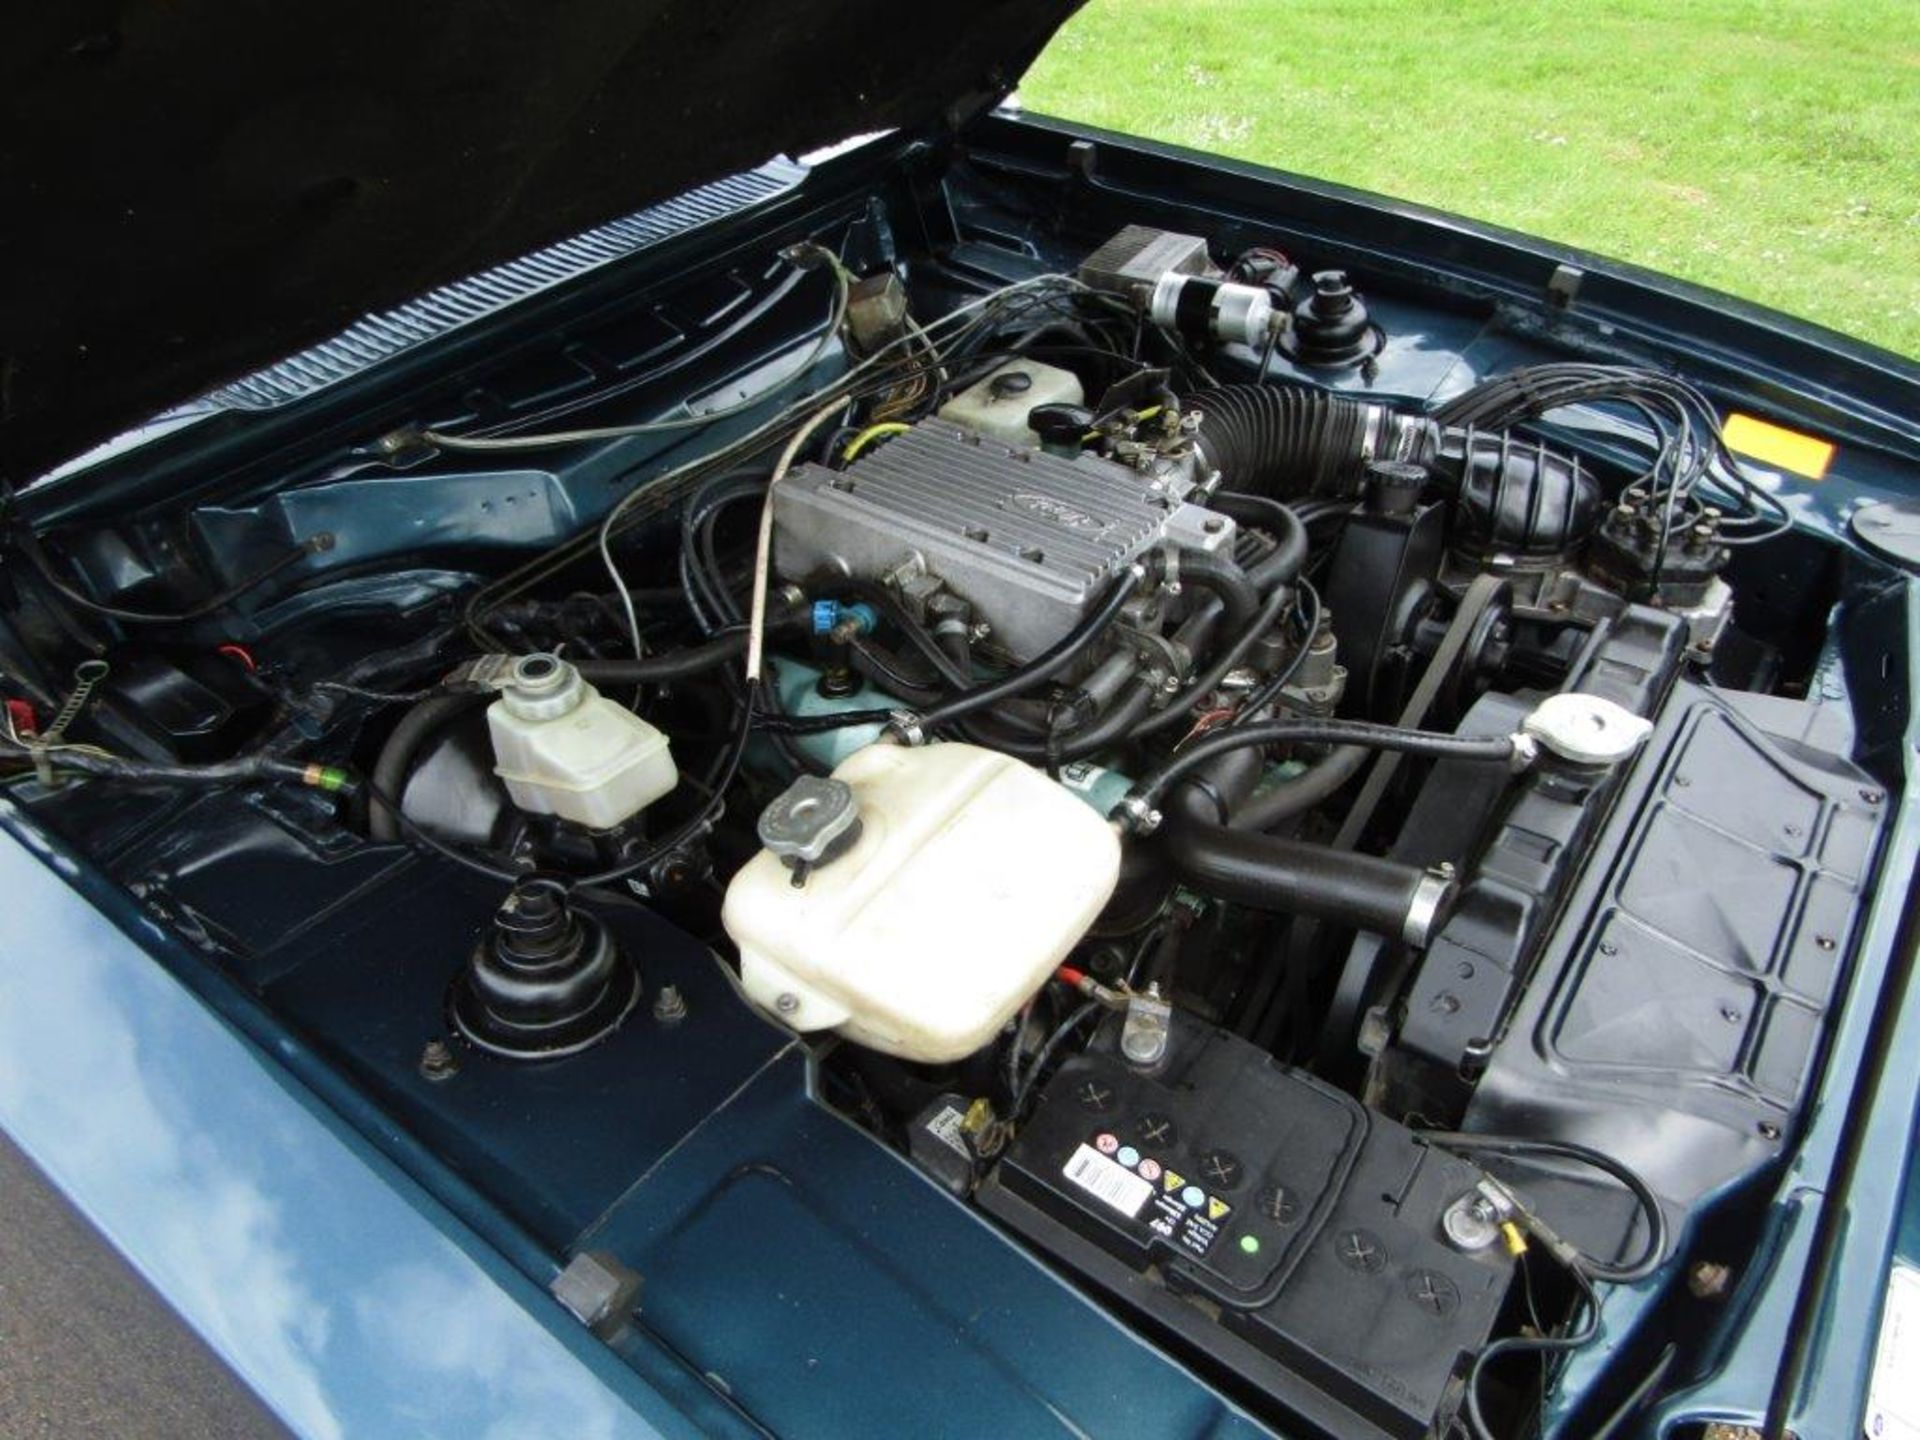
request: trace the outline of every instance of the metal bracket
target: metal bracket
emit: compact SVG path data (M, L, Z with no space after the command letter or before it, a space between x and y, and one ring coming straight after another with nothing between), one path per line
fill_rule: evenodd
M610 1339L628 1324L631 1313L636 1309L643 1278L605 1250L577 1253L551 1283L550 1292L569 1313L603 1339Z
M1548 280L1546 288L1546 299L1549 307L1558 310L1571 309L1577 299L1586 274L1582 269L1565 263L1557 264Z

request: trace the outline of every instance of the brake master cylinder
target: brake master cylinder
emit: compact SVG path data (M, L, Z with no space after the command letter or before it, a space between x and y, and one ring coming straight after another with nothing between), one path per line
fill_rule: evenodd
M602 831L625 822L673 789L679 780L666 736L654 726L602 695L569 664L550 653L521 656L512 666L500 696L487 710L496 771L516 806L532 814L546 814Z
M764 849L736 874L727 891L722 921L741 952L743 987L749 998L798 1031L834 1030L870 1048L927 1064L955 1061L979 1050L1043 983L1096 918L1119 877L1119 843L1112 829L1094 810L1038 770L998 752L963 744L936 744L918 748L874 743L842 761L830 780L804 779L770 805L759 830Z

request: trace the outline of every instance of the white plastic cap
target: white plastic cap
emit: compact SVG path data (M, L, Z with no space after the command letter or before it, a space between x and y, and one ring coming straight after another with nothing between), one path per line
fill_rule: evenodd
M1590 765L1611 765L1633 755L1654 729L1651 722L1613 701L1581 692L1558 693L1541 702L1523 721L1522 731L1548 750L1566 760Z

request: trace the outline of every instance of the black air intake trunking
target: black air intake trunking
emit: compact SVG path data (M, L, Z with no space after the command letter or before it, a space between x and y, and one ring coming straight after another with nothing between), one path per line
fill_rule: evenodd
M1357 487L1367 458L1380 458L1377 446L1369 442L1393 413L1382 405L1346 399L1323 391L1299 386L1230 385L1187 396L1184 408L1200 411L1202 418L1197 445L1209 467L1220 472L1228 489L1287 499L1313 494L1350 492ZM1438 434L1433 422L1417 422Z
M1222 386L1186 397L1184 407L1202 415L1196 443L1206 467L1219 472L1226 490L1291 500L1311 495L1358 496L1370 462L1399 461L1425 465L1460 498L1460 532L1476 553L1504 552L1526 558L1556 557L1585 540L1598 521L1602 501L1598 483L1575 458L1505 432L1442 425L1427 416L1374 401L1357 400L1302 385L1247 385Z

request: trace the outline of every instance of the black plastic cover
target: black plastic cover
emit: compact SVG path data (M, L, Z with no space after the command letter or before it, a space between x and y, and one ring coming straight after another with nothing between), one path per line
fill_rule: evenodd
M1014 1145L979 1193L984 1206L1090 1280L1182 1336L1206 1361L1285 1409L1297 1434L1422 1436L1452 1412L1464 1360L1488 1338L1506 1296L1513 1263L1499 1247L1465 1254L1441 1240L1441 1213L1480 1179L1475 1167L1422 1145L1409 1130L1368 1111L1348 1095L1278 1063L1248 1042L1176 1011L1166 1060L1149 1076L1129 1066L1116 1054L1117 1020L1104 1027L1088 1053L1064 1064Z
M1440 1124L1456 1121L1471 1094L1474 1077L1529 976L1569 891L1596 851L1595 838L1626 782L1626 767L1612 770L1544 763L1515 786L1442 763L1427 782L1392 853L1415 864L1455 863L1463 878L1454 910L1418 962L1396 1012L1393 1042L1375 1063L1369 1091L1395 1113L1420 1113ZM1675 680L1687 640L1684 620L1647 607L1630 605L1591 644L1568 688L1614 701L1640 716L1656 715ZM1521 716L1514 702L1488 696L1480 717L1509 732Z
M1632 1166L1667 1200L1684 1207L1734 1181L1778 1154L1810 1078L1828 1011L1868 890L1887 803L1879 787L1844 757L1851 730L1837 707L1681 686L1667 710L1635 785L1598 844L1538 967L1485 1067L1466 1118L1471 1129L1564 1138L1599 1148Z

